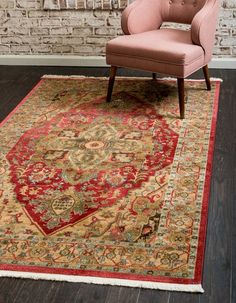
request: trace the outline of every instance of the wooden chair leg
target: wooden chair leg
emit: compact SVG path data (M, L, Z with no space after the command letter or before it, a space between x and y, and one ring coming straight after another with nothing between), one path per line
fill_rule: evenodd
M204 75L206 83L207 89L207 90L211 90L211 84L209 74L208 65L205 65L203 68Z
M156 73L152 73L152 79L155 80L156 80L157 76L156 78Z
M177 78L178 90L179 103L180 115L180 119L184 119L185 113L185 108L184 91L184 78Z
M108 88L106 102L110 102L111 100L112 93L115 79L116 74L117 70L117 67L115 66L111 66L110 70L110 74Z

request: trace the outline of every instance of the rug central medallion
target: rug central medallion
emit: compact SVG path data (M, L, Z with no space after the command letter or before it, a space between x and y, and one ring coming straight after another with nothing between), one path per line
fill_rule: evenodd
M139 100L128 94L119 99L119 92L111 106L105 103L103 98L72 109L64 113L56 114L53 118L39 123L34 127L26 131L7 155L8 160L11 166L11 175L17 198L23 205L30 218L46 234L50 234L64 227L78 222L89 216L101 208L109 207L121 199L126 197L130 191L138 188L158 171L172 163L177 143L178 136L169 126L163 117L158 114L154 105Z

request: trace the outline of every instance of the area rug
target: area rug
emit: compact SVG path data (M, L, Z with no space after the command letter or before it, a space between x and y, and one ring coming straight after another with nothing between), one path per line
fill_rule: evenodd
M212 79L212 91L206 91L204 81L186 81L186 118L180 121L179 114L176 81L167 79L155 80L136 78L118 78L115 84L112 103L105 102L108 80L104 78L64 77L47 76L43 78L33 90L1 124L0 137L0 276L58 280L195 292L204 292L201 283L207 219L207 213L220 81Z

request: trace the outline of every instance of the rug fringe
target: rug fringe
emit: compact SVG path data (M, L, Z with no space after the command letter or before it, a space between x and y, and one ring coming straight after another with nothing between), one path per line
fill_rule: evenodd
M89 78L83 75L56 75L46 74L42 76L41 79L55 79L53 78L58 79L56 78L61 79L66 79L81 78Z
M46 74L41 77L43 79L83 79L87 78L94 79L108 79L108 76L106 77L85 76L83 75L54 75ZM125 78L126 80L141 79L139 80L146 79L152 79L149 77L131 77L121 76L117 76L116 79L123 79ZM176 78L172 77L163 77L161 78L157 78L157 80L167 80L176 81ZM185 81L196 81L201 82L206 80L204 79L185 79ZM210 80L214 81L218 81L223 82L223 80L224 79L220 78L211 77Z
M64 281L78 283L87 283L94 284L120 286L135 287L153 289L174 291L191 292L203 293L204 291L201 284L178 284L170 283L154 282L131 280L119 279L109 278L105 278L85 276L61 275L50 274L44 273L35 273L12 271L8 271L0 270L0 277L24 278L37 280L41 280Z

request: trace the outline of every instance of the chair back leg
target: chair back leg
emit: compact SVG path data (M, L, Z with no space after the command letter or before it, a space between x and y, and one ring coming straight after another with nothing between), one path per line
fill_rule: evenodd
M178 89L179 105L180 115L180 119L184 119L185 113L185 108L184 91L184 78L177 78Z
M117 67L115 66L111 66L110 70L110 74L108 86L107 96L106 101L109 102L111 101L112 94L115 78L117 70Z
M207 88L207 90L211 90L211 84L209 74L208 65L206 65L203 67L203 71L204 75Z

